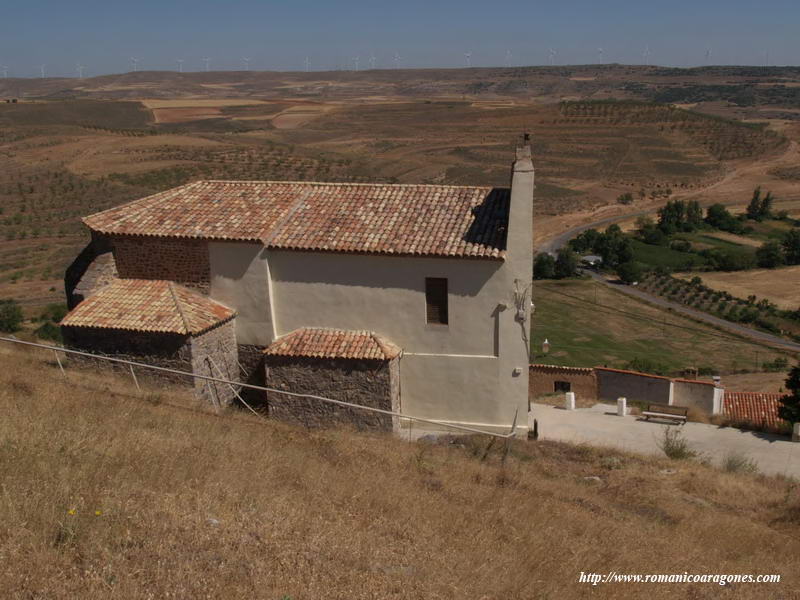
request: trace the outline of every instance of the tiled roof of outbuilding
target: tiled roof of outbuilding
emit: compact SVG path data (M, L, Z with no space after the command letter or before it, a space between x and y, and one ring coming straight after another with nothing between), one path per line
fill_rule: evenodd
M595 371L602 371L607 372L616 373L639 376L648 378L665 380L669 381L670 379L667 377L645 373L628 370L611 368L605 367L594 367Z
M77 305L61 322L62 326L116 329L134 331L175 333L187 335L196 335L233 318L236 313L231 309L189 289L169 281L117 279Z
M390 360L397 357L401 353L401 349L381 336L369 331L360 331L318 328L301 328L279 338L264 350L264 354L271 356L303 357L312 358L340 358L370 360Z
M92 230L109 234L180 237L229 240L260 241L270 248L298 250L503 259L505 254L511 190L504 188L428 185L409 185L260 181L198 181L86 217L83 222Z
M590 367L575 367L556 365L536 363L529 364L529 369L535 370L540 372L553 373L569 373L590 375L594 373L594 369Z
M735 421L744 422L772 429L779 429L785 422L778 415L780 401L784 394L747 392L734 392L726 391L724 395L723 413Z

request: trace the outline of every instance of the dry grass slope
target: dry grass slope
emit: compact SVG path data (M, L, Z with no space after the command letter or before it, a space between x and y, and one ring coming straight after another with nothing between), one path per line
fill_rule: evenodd
M670 462L582 446L515 442L504 466L496 449L481 461L487 440L466 440L452 444L412 444L385 436L340 430L311 432L234 413L216 416L193 409L179 393L132 395L130 383L109 374L68 371L68 383L61 382L57 368L37 354L0 353L0 482L0 557L0 586L9 598L388 598L627 598L718 597L718 584L619 584L594 587L576 582L581 571L739 573L780 573L781 584L740 584L727 587L729 598L788 597L797 592L796 556L800 550L800 497L795 483L777 478L719 472L693 462Z

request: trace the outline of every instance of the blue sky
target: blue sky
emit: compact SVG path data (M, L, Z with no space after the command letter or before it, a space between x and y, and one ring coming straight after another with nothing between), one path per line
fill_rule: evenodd
M3 0L0 15L0 66L8 66L9 76L38 77L42 63L48 76L75 76L77 62L85 66L85 76L132 71L131 57L137 57L139 70L176 70L179 57L186 71L203 70L203 57L209 57L211 70L243 69L242 57L250 57L250 69L302 70L307 56L312 70L354 68L357 55L360 69L367 68L373 55L377 67L392 67L397 52L404 67L457 67L466 65L465 52L470 52L472 66L499 66L509 59L513 65L549 64L551 47L555 65L598 62L601 48L603 62L643 63L645 50L649 48L649 63L676 66L706 65L708 48L713 64L800 64L800 0L762 2L735 0L606 1L530 0L517 2L491 1L350 0L340 1L302 0L284 2L243 0L224 2L175 0L126 2L115 0Z

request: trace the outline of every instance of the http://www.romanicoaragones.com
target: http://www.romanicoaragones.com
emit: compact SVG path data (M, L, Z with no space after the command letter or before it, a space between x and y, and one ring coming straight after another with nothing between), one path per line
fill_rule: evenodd
M773 574L693 574L688 572L663 574L641 574L619 573L615 571L604 573L585 572L581 571L578 579L579 583L587 583L594 585L609 583L711 583L725 586L729 583L780 583L781 575Z

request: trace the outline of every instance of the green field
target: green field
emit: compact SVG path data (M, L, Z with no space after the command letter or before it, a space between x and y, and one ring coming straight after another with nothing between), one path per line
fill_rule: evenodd
M639 262L652 267L664 267L674 270L687 270L705 265L706 261L699 255L689 252L681 252L662 246L647 244L636 238L631 238L635 261Z
M637 359L662 366L666 372L677 373L688 367L712 369L721 373L754 370L765 361L771 361L782 355L776 351L642 302L593 281L579 280L535 281L533 296L536 308L533 318L531 342L532 350L531 362L575 366L606 366L620 368ZM542 343L546 337L550 344L550 354L542 355Z

